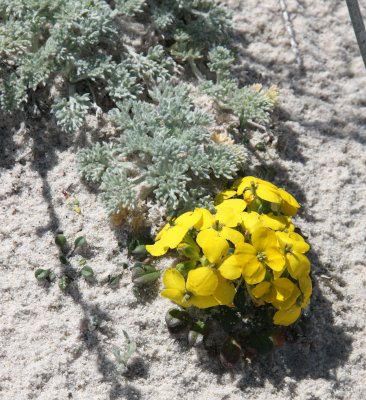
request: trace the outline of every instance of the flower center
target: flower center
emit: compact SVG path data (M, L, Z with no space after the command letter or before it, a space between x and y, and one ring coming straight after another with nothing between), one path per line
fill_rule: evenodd
M183 297L184 302L185 301L189 301L190 299L193 295L191 292L186 291Z
M264 262L267 258L265 252L258 252L257 254L257 258L260 262Z
M221 221L217 220L216 220L213 226L213 228L217 231L221 231L222 229L225 225L219 222Z
M285 253L291 253L292 251L292 247L294 247L290 244L286 244L284 250Z

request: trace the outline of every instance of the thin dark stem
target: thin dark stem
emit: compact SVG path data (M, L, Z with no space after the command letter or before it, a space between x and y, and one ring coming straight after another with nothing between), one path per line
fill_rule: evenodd
M359 5L358 0L346 0L351 20L360 50L365 66L366 68L366 32L364 23Z

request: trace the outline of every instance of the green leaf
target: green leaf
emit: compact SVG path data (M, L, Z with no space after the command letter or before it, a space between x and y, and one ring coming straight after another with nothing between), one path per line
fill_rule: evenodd
M65 265L66 264L68 263L67 258L64 256L60 256L59 259L61 263Z
M219 306L215 308L215 312L214 316L217 320L225 332L229 334L232 334L243 329L244 325L243 321L235 310L225 306Z
M184 330L190 324L191 320L191 318L189 314L185 310L181 310L177 308L173 308L169 310L168 311L165 316L165 320L168 328L171 333L178 333Z
M272 351L273 347L273 343L271 339L267 336L269 335L255 333L255 334L250 335L247 340L247 345L248 345L253 348L259 353L257 354L266 354Z
M132 250L132 254L136 255L137 256L147 255L146 246L142 244L137 246Z
M38 269L35 271L35 275L36 279L41 281L46 279L48 278L50 273L50 269Z
M263 152L267 151L266 150L266 147L264 143L262 142L260 142L255 145L256 150Z
M160 276L160 271L156 270L157 269L153 267L148 265L140 264L136 264L136 265L132 271L132 280L135 285L139 287L141 287L152 283L156 281Z
M108 284L113 288L117 287L118 286L122 275L120 274L118 275L110 275L108 278Z
M196 347L202 344L204 339L204 337L207 332L207 326L205 322L201 321L196 321L192 326L189 331L188 336L188 341L190 345Z
M179 272L186 278L188 274L188 272L196 267L196 262L194 261L186 261L184 262L178 263L176 266L177 271Z
M65 247L67 241L65 236L62 234L58 234L57 236L56 234L55 241L56 245L62 249Z
M65 275L63 275L60 279L58 284L60 288L60 289L65 290L66 290L69 284L69 278Z
M93 277L94 275L93 269L90 267L86 265L87 266L85 266L81 269L81 273L84 278L89 279Z
M81 237L76 238L74 244L75 248L76 250L76 248L84 246L86 244L86 240L85 237L81 236Z

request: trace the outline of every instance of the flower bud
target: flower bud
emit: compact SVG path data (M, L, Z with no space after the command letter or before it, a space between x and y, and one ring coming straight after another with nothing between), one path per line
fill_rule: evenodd
M188 272L196 267L196 262L194 261L185 261L187 262L182 262L176 265L176 267L177 271L181 273L184 277L187 277Z

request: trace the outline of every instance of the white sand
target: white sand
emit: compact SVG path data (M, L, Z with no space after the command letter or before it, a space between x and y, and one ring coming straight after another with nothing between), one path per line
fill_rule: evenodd
M366 300L365 255L366 223L366 76L351 27L345 3L341 0L287 0L305 72L299 73L277 0L255 1L231 1L238 30L237 41L241 63L235 69L244 84L259 81L278 84L281 92L281 105L275 115L274 131L278 139L278 154L271 160L277 171L276 182L296 195L304 206L297 221L312 245L311 258L316 286L309 314L308 328L296 343L287 345L274 353L272 361L242 365L232 372L224 371L213 361L169 336L165 326L164 316L170 302L153 296L141 302L133 295L130 274L125 272L119 288L113 290L101 282L109 273L119 273L126 254L119 250L118 242L125 238L109 226L102 206L95 195L80 182L75 162L77 148L83 144L83 137L59 138L56 132L49 133L39 121L30 121L21 129L8 119L0 120L0 160L1 184L0 241L1 295L0 318L0 398L5 400L124 399L148 400L193 399L217 400L262 399L300 399L305 400L366 399L366 339L365 318ZM81 279L72 286L71 295L62 293L56 284L44 288L34 278L35 268L42 267L61 272L53 239L57 229L62 229L70 240L84 233L90 244L87 256L97 276L97 283L89 285ZM112 346L124 344L123 329L139 343L139 354L134 358L130 373L125 377L116 374ZM80 217L68 207L61 192L68 188L80 201L82 212ZM93 331L88 323L94 314L107 321L103 331ZM362 3L366 16L366 0Z

